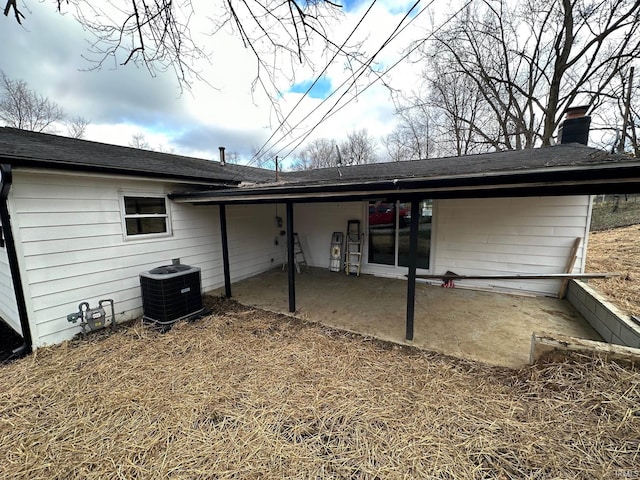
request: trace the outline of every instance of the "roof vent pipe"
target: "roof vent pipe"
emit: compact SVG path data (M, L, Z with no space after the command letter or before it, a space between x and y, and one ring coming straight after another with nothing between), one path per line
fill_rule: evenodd
M558 132L559 143L563 144L572 143L588 144L589 130L591 119L591 117L586 115L589 105L584 106L570 107L565 110L565 119L560 126Z
M226 162L225 161L225 147L221 146L219 147L220 157L220 164L221 166L225 166Z

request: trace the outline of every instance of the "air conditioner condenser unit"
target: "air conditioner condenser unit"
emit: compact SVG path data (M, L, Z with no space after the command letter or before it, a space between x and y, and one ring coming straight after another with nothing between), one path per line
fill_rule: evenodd
M159 266L149 271L140 273L140 283L142 292L143 308L143 321L151 322L159 326L170 326L179 320L197 317L204 312L201 290L201 268L180 264Z

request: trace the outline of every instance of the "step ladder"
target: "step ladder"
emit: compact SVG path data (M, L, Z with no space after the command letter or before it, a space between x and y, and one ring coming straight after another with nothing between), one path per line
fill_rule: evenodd
M300 273L300 266L303 265L306 271L309 268L300 242L298 234L294 232L293 234L294 246L294 262L297 273ZM282 270L284 271L288 261L288 254L287 243L285 240L284 245L284 255L283 259Z
M359 276L361 271L363 236L360 230L360 220L348 220L347 231L345 258L345 271L347 275L352 275Z
M344 240L344 236L343 232L333 232L331 239L330 254L329 266L329 270L333 272L338 272L341 270L342 256L343 246Z

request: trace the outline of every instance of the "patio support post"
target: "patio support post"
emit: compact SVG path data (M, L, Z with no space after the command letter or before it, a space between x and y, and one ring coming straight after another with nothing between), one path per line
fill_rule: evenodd
M231 287L229 260L228 243L227 232L226 211L225 204L219 204L219 211L221 234L222 249L225 290L225 294L226 298L232 298Z
M288 284L289 306L289 312L293 313L296 311L295 290L295 269L294 246L294 233L293 210L293 203L289 201L290 202L286 202L286 221L287 243L287 258Z
M414 198L411 203L411 212L410 233L408 271L407 302L406 325L406 333L405 338L410 341L413 340L414 332L415 289L416 285L417 246L419 221L419 200Z

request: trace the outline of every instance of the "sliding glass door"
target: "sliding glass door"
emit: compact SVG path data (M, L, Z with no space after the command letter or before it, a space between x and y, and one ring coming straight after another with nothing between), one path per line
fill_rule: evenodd
M368 233L369 242L368 247L368 263L397 267L407 267L409 256L409 235L411 219L411 202L398 202L370 201L368 205L369 212ZM430 263L431 230L432 220L432 199L419 200L419 219L417 268L428 270Z

